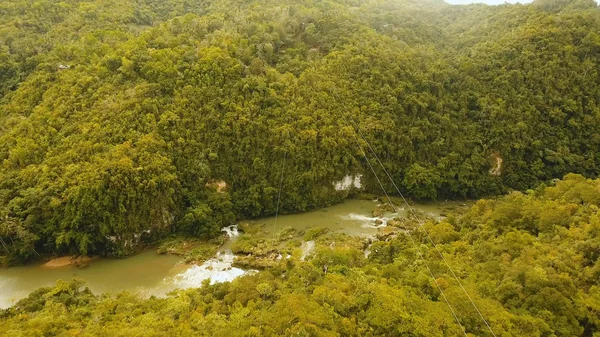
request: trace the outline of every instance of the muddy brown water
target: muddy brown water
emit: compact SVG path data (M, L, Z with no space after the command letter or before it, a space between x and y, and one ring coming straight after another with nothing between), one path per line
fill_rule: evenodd
M226 281L244 274L241 270L231 269L231 256L223 254L201 266L184 265L181 257L166 255L159 255L152 251L147 251L125 259L98 259L90 262L88 267L84 268L69 266L51 268L45 267L43 263L5 269L0 269L0 308L10 307L20 299L25 297L31 292L41 287L54 285L58 279L68 280L76 277L82 279L95 294L127 291L145 296L155 295L162 296L172 289L199 286L203 279L210 278L214 281ZM300 230L305 230L314 227L324 227L334 231L340 231L351 235L364 236L374 236L381 225L371 213L380 202L367 200L348 200L340 204L305 213L279 216L276 225L274 217L251 221L251 223L264 225L264 229L268 234L289 227ZM415 210L436 218L448 209L461 203L442 203L444 204L414 205ZM407 212L405 208L399 208L399 216L405 216ZM386 214L387 218L393 214Z

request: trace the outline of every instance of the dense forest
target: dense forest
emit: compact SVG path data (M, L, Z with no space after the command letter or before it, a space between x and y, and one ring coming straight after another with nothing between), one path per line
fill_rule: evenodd
M594 0L537 0L528 5L450 6L440 0L255 0L240 1L136 0L9 0L0 3L0 264L14 264L45 254L96 254L122 256L132 253L141 242L179 231L209 238L219 233L219 229L236 221L275 213L282 171L281 212L298 212L338 202L354 191L334 189L336 181L362 175L362 188L369 192L379 188L352 136L362 131L402 191L414 199L476 198L527 189L572 172L594 179L600 171L600 12Z
M365 257L361 246L352 240L328 235L319 236L315 255L308 261L284 260L270 269L223 284L205 285L201 288L175 292L168 297L144 299L125 293L114 296L95 296L78 281L60 282L54 287L39 289L8 310L0 311L0 335L13 336L214 336L413 336L417 337L454 336L492 336L446 267L420 230L414 230L413 235L465 330L466 335L454 320L405 232L392 239L373 243L370 256ZM569 175L553 186L531 190L526 193L515 192L495 200L480 200L466 212L450 216L442 222L427 222L425 226L487 320L496 336L527 337L575 336L600 337L600 180L588 180L578 175Z

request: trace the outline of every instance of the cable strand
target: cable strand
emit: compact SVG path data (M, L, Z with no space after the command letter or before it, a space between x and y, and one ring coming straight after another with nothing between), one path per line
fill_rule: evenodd
M360 136L367 145L373 155L389 179L409 210L415 218L420 229L426 236L443 261L446 266L465 294L492 335L496 337L496 335L489 324L460 280L439 249L430 236L428 232L424 227L422 221L418 216L415 210L410 205L379 158L371 145L365 137L358 126L350 116L352 122Z
M467 336L465 329L442 289L428 264L424 258L422 253L420 249L410 233L411 232L407 232L409 238L413 246L417 250L417 254L426 267L429 273L441 295L448 307L464 335ZM393 207L395 212L398 213L396 208L384 187L382 183L369 160L362 146L361 146L355 133L352 133L355 141L370 169L374 175L377 181L391 206ZM347 122L346 118L342 113L342 117L347 125L350 126Z
M285 166L286 162L287 152L283 156L281 175L277 200L275 217L273 231L273 240L274 240L276 233L277 224L278 216L280 208L281 195L284 179Z

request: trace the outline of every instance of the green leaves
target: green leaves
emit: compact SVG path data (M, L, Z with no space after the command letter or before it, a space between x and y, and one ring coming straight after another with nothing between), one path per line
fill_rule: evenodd
M437 192L436 185L438 185L440 181L439 175L432 169L428 169L417 164L413 164L407 171L403 183L408 189L410 194L419 199L431 199L435 200L437 197Z
M463 327L469 336L490 336L489 331L454 278L425 235L416 229L411 234L461 322L458 326L406 233L371 243L369 258L364 257L363 240L325 232L316 238L316 254L305 263L293 257L285 262L265 264L265 270L226 283L211 285L207 281L198 288L174 292L166 298L142 298L126 293L109 296L93 296L80 281L59 282L54 286L37 290L11 308L0 313L0 328L9 334L153 335L236 336L464 336ZM600 217L597 204L570 197L588 189L595 190L599 181L570 175L554 185L529 194L515 193L492 200L481 200L465 213L452 215L451 222L426 222L424 226L497 336L593 336L600 331L598 316L600 306L598 249L600 241ZM232 248L246 254L264 248L264 253L273 252L272 244L262 246L255 237L242 235ZM217 248L186 240L165 242L164 250L177 249L178 245L199 245L193 254L204 255L205 250ZM209 213L207 205L200 205L193 212L200 218Z
M591 177L599 175L600 137L598 62L598 11L586 0L549 0L521 6L449 6L440 1L385 1L265 2L115 1L64 1L56 5L46 1L23 0L0 4L0 127L0 208L9 209L11 219L23 224L26 246L73 253L131 253L122 249L179 229L209 238L238 219L274 214L284 158L281 212L301 212L340 201L352 192L334 190L335 181L361 174L365 192L379 193L379 186L363 153L352 139L361 131L401 190L416 199L473 198L514 189L525 190L573 171ZM524 219L520 228L534 233L553 226L550 215L536 227ZM594 191L586 187L565 197L575 200L594 200ZM225 193L214 193L209 183L222 180L227 186ZM381 177L384 171L374 164L375 172ZM557 206L556 215L570 212Z

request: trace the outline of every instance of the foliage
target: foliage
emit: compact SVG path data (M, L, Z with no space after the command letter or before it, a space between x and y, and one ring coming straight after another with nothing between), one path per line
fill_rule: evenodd
M303 237L304 241L310 241L315 239L329 232L329 228L319 227L314 227L307 230Z
M533 187L572 172L595 178L600 170L600 109L597 102L600 95L600 12L591 0L538 0L530 5L488 6L450 6L441 1L385 0L307 0L219 1L143 0L13 0L0 2L0 251L10 263L35 259L38 253L128 255L143 243L178 231L206 238L218 236L220 228L241 219L275 214L282 171L281 212L297 212L335 203L349 194L334 188L335 181L362 173L365 193L379 193L379 187L353 137L358 126L399 187L416 199L477 197Z
M223 237L216 238L211 240L204 240L194 237L171 236L161 240L157 249L157 253L162 254L170 254L183 256L186 263L202 263L215 255L224 241Z
M487 336L491 335L454 278L422 232L415 230L412 234L418 245L413 245L405 234L390 240L373 242L367 259L362 252L362 240L337 234L319 236L316 256L307 262L292 259L268 265L269 269L225 283L176 292L165 298L142 299L123 293L116 296L91 296L88 291L79 291L81 284L60 282L57 286L38 290L12 308L0 313L0 334L14 336L53 335L128 336L136 335L174 336L464 336L447 307L421 259L416 255L419 249L469 336ZM597 336L600 332L600 180L588 180L579 175L569 175L554 185L525 194L516 192L498 199L480 200L464 214L452 216L441 222L426 222L424 226L497 336Z

